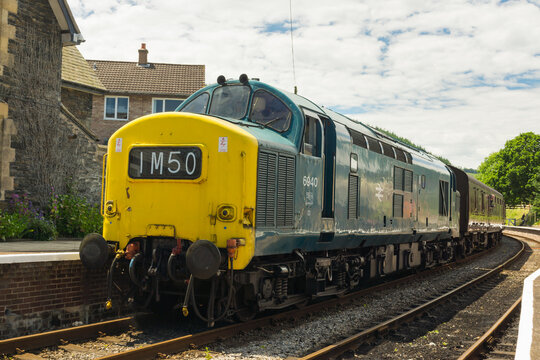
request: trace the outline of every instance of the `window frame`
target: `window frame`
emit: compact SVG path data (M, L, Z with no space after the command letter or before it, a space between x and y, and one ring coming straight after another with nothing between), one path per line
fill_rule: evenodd
M252 94L248 106L247 118L250 122L264 126L277 132L281 134L288 132L290 128L293 121L293 113L290 107L281 99L275 94L265 89L256 89ZM283 130L278 130L270 126L265 126L265 124L255 121L252 118L254 99L258 93L265 93L269 94L282 103L285 108L289 111L289 115L288 124L287 128Z
M186 99L171 98L167 98L153 97L152 100L152 110L151 108L152 114L159 113L155 111L155 101L157 100L161 100L164 102L163 104L163 108L165 108L165 102L167 100L181 101L180 102L180 104L172 111L174 111L181 105L182 105L185 100ZM165 110L161 111L161 112L165 112Z
M211 94L209 92L205 91L203 92L202 92L186 103L185 100L182 104L182 110L181 108L179 112L189 112L185 110L185 109L197 100L202 96L207 96L205 108L205 111L197 114L208 114L209 107L209 103L211 98Z
M104 120L127 121L129 121L129 110L130 105L129 96L105 96L104 99L104 106L103 111L104 109L103 117L104 115ZM118 117L118 102L117 100L121 98L123 98L127 99L127 108L126 117L125 119L119 118ZM108 117L107 116L107 99L114 99L115 101L115 113L114 118Z
M316 117L310 113L304 112L304 119L302 140L301 153L304 155L313 157L318 158L322 158L324 153L323 143L324 145L323 131L324 131L322 122L318 115ZM317 154L314 154L312 149L311 153L306 153L305 144L313 145L306 142L306 131L307 123L308 119L313 119L316 126L315 133L315 137Z
M246 118L250 112L250 108L252 96L252 90L249 86L241 84L234 84L230 85L222 85L217 87L213 89L211 95L207 104L206 114L223 118L228 118L236 120L241 120ZM218 90L222 90L225 88L231 88L234 87L247 87L249 90L245 107L243 114L239 117L225 116L221 114L211 114L212 107L217 99L215 99L215 94Z

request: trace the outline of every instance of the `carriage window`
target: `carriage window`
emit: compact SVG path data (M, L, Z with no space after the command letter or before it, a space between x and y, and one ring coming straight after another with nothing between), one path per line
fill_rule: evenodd
M306 116L305 121L304 141L303 148L303 154L319 157L321 156L321 129L320 122L316 119L310 116Z
M189 102L181 111L184 112L188 112L201 114L205 114L206 112L209 95L207 92L201 94L194 99Z
M250 118L254 122L255 122L271 128L279 132L283 132L288 130L291 121L292 113L283 102L273 95L266 91L258 90L253 97Z
M214 115L236 119L241 119L246 115L250 92L251 92L250 87L241 85L234 85L230 86L222 86L215 89L213 93L209 111L209 115Z

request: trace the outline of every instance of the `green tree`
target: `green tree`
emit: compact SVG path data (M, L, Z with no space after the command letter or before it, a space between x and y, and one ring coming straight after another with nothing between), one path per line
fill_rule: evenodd
M530 204L536 202L538 196L540 196L540 166L540 135L531 132L521 134L515 138L506 142L505 147L498 152L490 154L479 167L479 180L492 187L502 193L507 204L513 206L520 204Z

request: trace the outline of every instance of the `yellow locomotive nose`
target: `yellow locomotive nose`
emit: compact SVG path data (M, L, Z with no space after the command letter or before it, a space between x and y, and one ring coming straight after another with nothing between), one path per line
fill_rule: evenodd
M245 245L240 247L235 262L235 268L243 268L248 264L254 252L254 237L252 217L255 201L258 143L254 136L232 123L212 117L187 113L162 113L144 117L129 123L114 134L109 142L105 191L104 195L105 207L104 237L110 241L118 241L122 250L132 238L161 238L182 239L192 241L207 240L215 244L218 248L225 249L229 238L246 238Z

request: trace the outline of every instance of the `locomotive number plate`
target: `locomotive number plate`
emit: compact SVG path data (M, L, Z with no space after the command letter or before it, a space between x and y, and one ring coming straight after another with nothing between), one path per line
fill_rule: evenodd
M202 164L202 152L200 148L196 147L137 147L131 149L129 156L129 177L136 179L186 179L191 180L199 178L201 174Z

